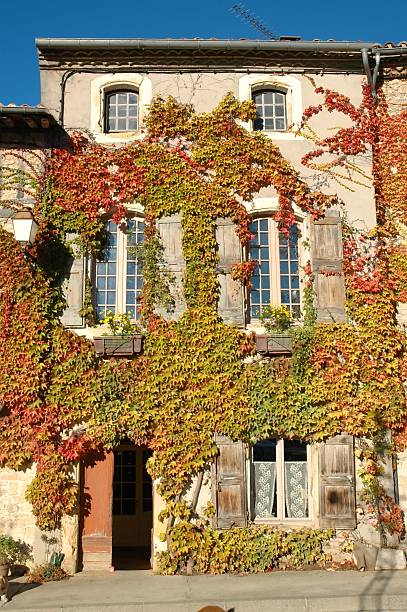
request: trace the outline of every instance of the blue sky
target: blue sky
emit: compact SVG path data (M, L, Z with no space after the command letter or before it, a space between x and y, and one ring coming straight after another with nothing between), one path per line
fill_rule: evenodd
M207 0L203 2L180 0L122 0L118 3L111 0L42 0L36 3L31 0L8 1L0 9L1 36L0 41L0 103L35 104L40 102L37 56L34 41L35 37L41 37L180 38L265 38L229 11L230 7L238 0ZM306 3L295 0L290 2L255 0L244 0L243 5L277 35L297 34L306 40L317 38L324 39L373 41L382 43L390 40L397 43L407 39L407 0L395 0L391 2L343 0L339 3L328 0L311 1Z

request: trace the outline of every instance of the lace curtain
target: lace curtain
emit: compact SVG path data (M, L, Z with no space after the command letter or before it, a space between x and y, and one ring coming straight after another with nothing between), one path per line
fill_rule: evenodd
M272 512L273 508L276 485L276 462L254 462L254 463L255 487L255 505L254 512L255 518L265 518L273 516Z
M306 518L308 514L307 465L307 461L287 461L284 463L285 469L285 501L287 516L289 518Z

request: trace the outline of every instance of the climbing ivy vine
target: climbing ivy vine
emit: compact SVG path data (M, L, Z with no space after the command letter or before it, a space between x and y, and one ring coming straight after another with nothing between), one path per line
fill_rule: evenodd
M211 113L198 114L173 99L154 99L147 118L145 139L116 149L98 145L79 134L72 136L72 150L55 150L46 158L43 171L27 182L35 198L35 213L41 221L41 234L25 259L9 233L0 230L0 365L4 374L0 383L1 422L0 437L0 463L17 469L35 460L38 473L26 493L42 529L58 527L62 514L75 511L77 492L72 473L73 462L86 459L91 451L113 448L124 436L155 451L148 467L166 503L162 518L167 518L168 567L173 567L177 533L184 538L196 511L184 497L194 476L205 470L217 454L214 432L250 442L270 435L318 441L341 432L368 437L379 435L384 429L392 431L399 448L407 441L406 403L403 384L407 375L405 335L396 326L397 302L406 295L405 247L406 199L399 195L405 189L407 148L400 145L400 134L405 132L405 117L390 118L382 95L376 109L366 89L360 110L339 94L318 90L324 97L324 104L306 111L302 128L305 133L313 116L325 109L343 112L352 120L354 126L321 140L311 128L307 130L318 147L303 160L314 167L325 153L334 157L317 168L343 181L340 170L350 156L373 149L375 185L379 223L375 231L366 236L345 225L344 234L348 324L316 324L312 288L312 272L309 268L304 325L294 332L294 358L246 364L255 351L252 337L224 323L216 312L218 299L216 219L231 218L243 246L250 240L249 217L245 206L262 187L273 186L279 197L275 218L283 232L296 222L293 205L317 220L337 199L310 189L272 142L260 133L249 133L238 124L255 117L252 102L240 103L229 94ZM135 201L143 206L145 217L144 276L141 315L147 330L143 355L124 362L97 360L92 343L62 328L59 319L64 305L53 253L69 246L69 234L75 234L82 250L93 256L104 246L104 216L109 215L118 224L128 217L128 206ZM181 213L185 267L183 290L187 308L179 321L167 321L157 314L157 307L166 304L167 278L157 285L160 257L156 223L161 217ZM253 266L236 264L233 276L248 286ZM187 521L187 528L176 530L177 521Z

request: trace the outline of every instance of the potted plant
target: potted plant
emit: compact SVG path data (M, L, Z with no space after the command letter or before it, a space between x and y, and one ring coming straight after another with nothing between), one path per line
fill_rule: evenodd
M264 354L291 354L292 347L291 336L289 332L294 320L287 306L283 305L282 306L270 304L262 309L260 318L266 330L267 334L258 334L256 337L256 347L258 352Z
M126 313L122 314L115 314L109 310L101 323L108 326L110 332L94 338L94 342L96 353L100 356L104 357L115 356L130 356L140 353L142 348L142 331L139 325L131 321L130 314Z
M0 537L0 577L7 577L9 572L10 567L16 564L25 564L31 557L31 547L22 541L20 540L16 540L10 536L2 534Z

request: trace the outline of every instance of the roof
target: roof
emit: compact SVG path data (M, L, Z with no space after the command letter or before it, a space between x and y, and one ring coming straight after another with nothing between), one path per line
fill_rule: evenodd
M36 106L22 105L18 106L13 104L3 105L0 102L0 129L14 129L22 127L26 129L28 128L35 129L47 129L58 124L55 119L49 111L44 106Z
M63 68L76 70L100 67L106 69L117 67L123 70L147 69L151 71L169 71L194 69L223 70L230 68L243 71L255 67L270 69L293 67L308 69L312 68L335 72L340 71L363 72L361 53L362 49L367 49L370 55L377 51L386 56L386 62L395 65L400 62L400 57L407 52L407 43L403 42L399 46L387 42L384 46L376 42L321 40L306 41L287 36L277 40L221 39L82 39L40 38L36 39L41 69Z
M60 126L55 118L48 109L42 106L31 106L25 105L17 106L12 104L7 106L0 103L0 145L11 146L22 146L39 148L62 147L69 146L69 139L66 133Z

